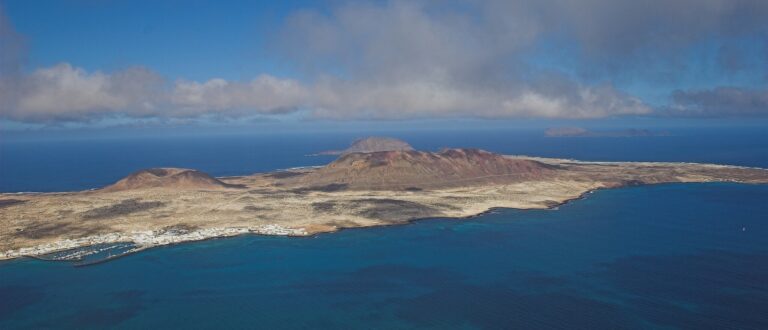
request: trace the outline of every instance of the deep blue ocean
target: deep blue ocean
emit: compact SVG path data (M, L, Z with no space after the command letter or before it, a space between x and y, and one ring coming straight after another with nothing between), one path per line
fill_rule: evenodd
M157 248L94 266L77 268L67 263L24 260L0 262L0 329L33 328L151 328L382 329L421 328L444 329L653 329L768 329L768 185L712 184L669 184L600 191L553 210L499 210L474 219L429 219L402 226L356 229L304 238L246 236ZM364 133L287 134L253 134L215 136L44 141L0 141L0 190L7 192L78 190L104 186L139 168L162 166L190 167L223 176L326 163L333 158L304 156L322 150L342 148ZM405 139L421 150L445 147L478 147L503 153L596 160L647 160L708 162L768 167L768 132L756 129L677 129L672 136L619 138L545 138L540 131L523 130L396 132L385 134Z

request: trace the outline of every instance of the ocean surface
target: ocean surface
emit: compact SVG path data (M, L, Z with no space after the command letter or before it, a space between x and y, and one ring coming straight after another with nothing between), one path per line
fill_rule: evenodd
M77 268L68 263L27 260L0 261L0 329L33 328L191 328L388 329L427 328L440 329L507 328L530 329L768 329L768 185L712 184L668 184L599 191L555 209L530 211L503 209L470 220L429 219L402 226L357 229L305 238L246 236L156 248L99 265ZM270 136L257 134L191 138L37 141L0 141L0 189L4 192L78 190L103 186L139 168L157 166L193 167L218 175L238 175L289 167L324 164L333 158L304 156L321 150L342 148L361 132L312 136L297 134ZM708 162L768 167L768 133L757 130L680 130L666 137L598 138L544 138L540 132L514 131L399 133L386 134L406 139L419 149L461 146L479 147L503 153L596 160L648 160Z

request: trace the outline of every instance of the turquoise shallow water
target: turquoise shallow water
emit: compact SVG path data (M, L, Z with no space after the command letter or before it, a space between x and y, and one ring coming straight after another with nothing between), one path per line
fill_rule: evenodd
M672 184L600 191L555 210L524 211L502 210L469 220L429 219L408 225L351 230L308 238L291 238L247 236L158 248L92 267L75 268L66 263L20 260L0 263L0 329L55 327L68 328L284 328L307 329L332 328L433 328L437 329L502 328L619 329L623 328L768 329L768 212L765 207L768 186L728 184Z

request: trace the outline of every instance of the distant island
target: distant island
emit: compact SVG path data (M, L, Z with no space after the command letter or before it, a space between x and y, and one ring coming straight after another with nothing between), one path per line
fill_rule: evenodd
M636 137L659 136L668 136L670 133L663 131L653 131L645 129L630 129L616 130L594 131L579 127L558 127L554 128L549 128L545 130L545 136L550 137Z
M363 152L345 152L337 159L324 167L295 169L233 177L215 178L194 169L160 168L140 170L107 187L82 192L0 194L0 260L29 256L43 258L55 252L95 246L130 243L132 247L126 253L161 245L246 234L304 236L350 228L403 224L417 219L439 217L460 218L474 216L495 208L539 209L552 208L599 189L672 182L719 182L768 183L768 169L708 164L650 162L587 162L575 160L503 155L477 149L446 149L434 152L413 150L408 144L368 143L379 141L397 141L377 139L357 141L352 147L375 149L385 144L398 150ZM90 252L78 251L67 254L74 259Z
M368 137L355 140L348 149L340 150L334 150L322 151L314 155L342 155L352 153L367 153L385 151L401 151L414 150L412 146L406 142L398 139L387 137Z

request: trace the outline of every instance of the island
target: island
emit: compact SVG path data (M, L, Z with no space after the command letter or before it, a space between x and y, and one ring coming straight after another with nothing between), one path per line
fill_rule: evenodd
M630 129L614 130L594 131L579 127L555 127L546 129L544 133L546 137L650 137L669 136L671 133L664 131L653 131L646 129Z
M462 218L474 216L496 208L537 209L553 208L596 190L646 184L701 182L735 182L751 184L768 184L768 169L709 164L650 162L605 162L504 155L477 149L446 149L435 152L407 149L383 151L344 153L326 166L283 170L242 176L216 178L194 169L160 168L140 170L109 186L87 191L51 193L0 193L0 259L43 256L60 251L107 244L131 244L127 253L168 244L247 234L305 236L351 228L404 224L418 219L431 218Z
M341 150L328 150L313 154L317 156L322 155L342 155L352 153L367 153L383 151L404 151L415 150L412 146L406 142L395 138L387 137L368 137L355 140L347 149Z

